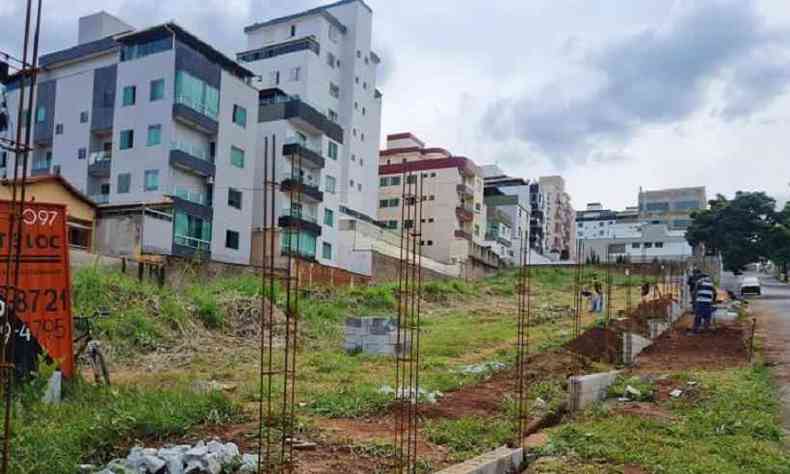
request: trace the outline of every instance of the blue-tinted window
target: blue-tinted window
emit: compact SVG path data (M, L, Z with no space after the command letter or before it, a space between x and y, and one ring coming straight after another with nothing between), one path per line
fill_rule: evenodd
M122 150L129 149L133 148L134 144L134 130L124 130L120 132L120 143L119 148Z
M121 61L127 61L136 59L160 52L166 51L172 48L172 37L169 37L151 41L144 43L124 46L121 51Z
M159 79L150 82L150 101L155 101L160 100L164 98L165 90L165 83L164 79Z

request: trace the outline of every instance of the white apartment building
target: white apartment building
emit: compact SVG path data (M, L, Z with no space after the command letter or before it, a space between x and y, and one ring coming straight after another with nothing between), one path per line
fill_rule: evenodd
M255 154L255 123L246 116L254 115L258 94L247 82L254 74L175 23L166 23L139 31L104 11L79 19L78 45L41 56L34 108L32 112L34 149L29 172L33 175L59 174L103 207L99 210L119 217L134 206L148 216L145 228L114 227L111 219L97 229L97 245L107 244L111 253L149 252L183 256L202 254L223 262L248 263L251 240L253 169ZM20 76L15 76L6 84L9 111L18 108ZM13 175L14 160L10 155L1 173ZM157 208L157 212L144 213L147 204Z
M606 238L589 239L584 242L583 253L584 260L594 257L605 263L608 254L610 260L615 261L620 257L625 258L634 263L645 262L651 262L656 260L675 261L685 260L693 255L693 250L685 238L685 231L679 230L670 230L665 224L649 224L645 223L638 225L635 231Z
M576 242L575 213L572 207L570 195L566 192L564 179L560 176L539 177L540 191L543 195L543 199L545 212L544 219L545 252L555 259L566 260L575 258Z
M497 165L486 165L481 168L484 176L485 188L485 203L487 207L494 207L506 213L512 222L511 230L512 254L509 259L514 264L521 262L522 241L525 237L529 239L531 248L540 253L538 249L542 249L542 242L533 239L532 230L532 219L542 219L542 214L535 208L539 202L533 203L532 186L525 179L508 177ZM542 236L542 232L535 238Z
M638 217L638 209L635 207L626 208L626 211L615 211L608 209L604 209L600 203L589 203L585 211L578 211L576 214L576 232L577 240L582 241L597 239L605 239L630 236L635 235L639 232L640 224Z
M376 89L377 71L381 59L371 50L372 10L361 0L344 0L296 14L255 23L245 28L248 48L237 55L238 60L256 74L256 82L261 89L257 136L258 144L277 161L276 179L289 183L278 196L276 205L283 225L298 220L299 231L278 238L280 249L298 248L300 253L327 265L336 266L358 273L370 274L370 262L342 250L337 231L340 219L360 219L373 222L377 213L378 179L378 150L380 139L382 94ZM291 186L299 186L303 193L292 202L287 193ZM263 226L263 212L256 212L254 219L256 229ZM263 182L263 161L255 172L255 182Z

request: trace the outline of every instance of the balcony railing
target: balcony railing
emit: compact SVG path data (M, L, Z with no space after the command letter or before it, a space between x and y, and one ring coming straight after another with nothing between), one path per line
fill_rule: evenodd
M91 200L92 200L97 204L105 204L109 203L109 194L97 194L89 196Z
M183 235L175 234L174 239L175 243L182 246L192 248L198 250L210 252L211 242L193 237Z
M471 222L474 218L474 212L471 208L464 206L457 206L456 209L456 214L459 219L463 221Z
M465 184L458 184L456 187L458 193L462 196L469 197L473 197L474 195L474 191L469 185Z
M184 188L179 187L175 187L173 191L173 195L177 197L185 200L194 203L206 206L210 205L210 203L207 194L198 192Z
M453 235L457 238L459 238L467 240L472 241L472 237L471 233L461 230L456 230Z
M89 155L89 165L107 162L110 162L112 158L112 151L97 151L93 152Z
M206 161L213 162L209 153L209 147L183 141L172 140L170 143L171 150L180 150L190 155L195 158L201 159Z
M325 160L320 149L302 142L295 137L290 137L283 146L283 155L291 157L292 160L297 157L301 158L299 161L302 166L312 168L323 168L325 164Z
M185 105L193 110L214 120L218 120L218 111L208 107L205 104L196 102L189 97L184 95L178 95L175 99L176 103Z
M302 210L285 207L280 214L280 215L284 217L291 217L299 219L307 222L314 223L318 222L317 218L317 214L311 211L308 211L303 208Z

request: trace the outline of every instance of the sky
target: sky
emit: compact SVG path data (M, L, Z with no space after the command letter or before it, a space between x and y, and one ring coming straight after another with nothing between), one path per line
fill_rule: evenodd
M374 49L382 59L377 87L384 93L382 135L410 131L431 146L442 147L481 164L496 164L508 174L529 179L552 174L562 175L577 210L594 201L616 210L636 203L638 190L705 185L711 198L718 192L730 196L739 190L761 190L783 202L790 198L790 132L790 3L785 0L495 0L365 0L374 11ZM103 9L139 28L173 20L232 57L245 46L243 26L325 4L319 0L44 0L42 50L47 53L76 44L78 17ZM0 50L20 51L24 0L0 0Z

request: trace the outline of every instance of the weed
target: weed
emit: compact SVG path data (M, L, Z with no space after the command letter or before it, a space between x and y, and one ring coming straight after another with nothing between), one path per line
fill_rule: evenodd
M343 385L336 390L326 391L318 395L309 406L310 410L316 414L334 418L357 418L383 411L391 403L393 398L392 394L383 393L375 384L360 384L356 385Z
M512 421L500 418L463 417L459 419L449 419L431 420L425 423L425 432L429 440L436 444L447 446L450 451L451 460L458 461L465 460L505 444L513 438L513 426Z

